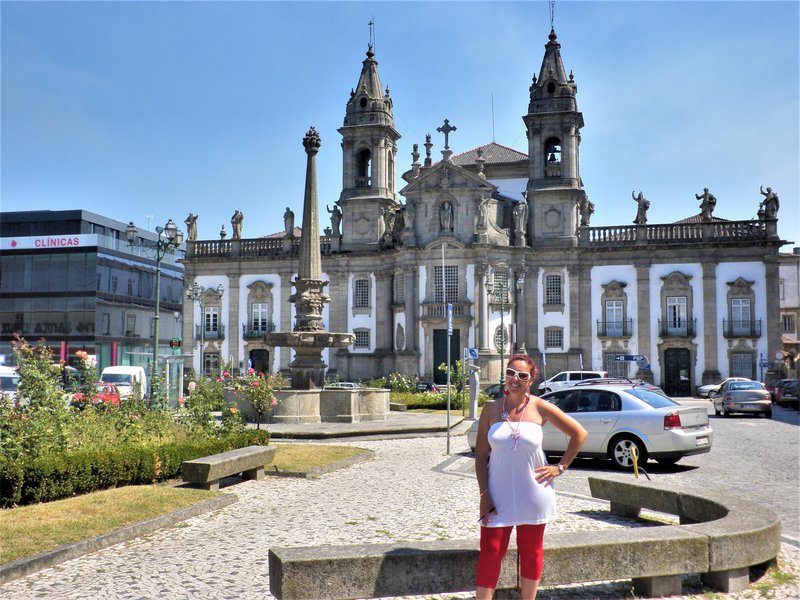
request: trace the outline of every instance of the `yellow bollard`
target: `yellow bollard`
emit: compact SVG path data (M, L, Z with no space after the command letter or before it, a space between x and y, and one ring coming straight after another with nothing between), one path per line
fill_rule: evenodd
M636 446L633 446L631 450L633 461L633 465L635 478L639 479L638 458L638 450Z

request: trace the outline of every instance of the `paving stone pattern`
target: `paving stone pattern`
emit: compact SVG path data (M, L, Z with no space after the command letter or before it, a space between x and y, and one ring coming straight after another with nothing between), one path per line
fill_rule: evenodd
M226 489L240 498L237 503L140 538L76 559L0 586L0 598L19 600L34 598L85 599L217 599L274 598L269 592L267 551L270 546L419 541L478 538L476 483L464 466L470 463L465 436L454 437L452 458L445 455L445 440L441 437L345 442L374 450L376 458L314 479L280 478L243 482ZM632 525L630 521L604 514L605 504L576 494L559 494L559 518L548 526L548 531L579 531ZM629 582L542 589L540 599L631 598ZM786 547L781 567L797 573L800 559L796 548ZM769 597L781 600L800 597L796 581L777 590ZM752 590L738 594L712 596L718 598L759 598L759 594ZM426 598L473 598L475 594L445 594ZM585 476L568 472L563 477Z

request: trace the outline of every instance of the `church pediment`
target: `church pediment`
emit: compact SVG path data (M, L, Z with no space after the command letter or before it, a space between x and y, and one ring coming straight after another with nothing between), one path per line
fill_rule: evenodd
M428 169L421 171L419 176L400 191L403 196L407 196L432 191L455 190L487 190L492 193L497 190L496 186L474 174L450 162L442 161Z

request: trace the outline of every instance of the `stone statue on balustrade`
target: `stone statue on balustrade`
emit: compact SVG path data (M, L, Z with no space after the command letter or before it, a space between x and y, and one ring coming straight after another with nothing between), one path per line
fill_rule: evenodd
M697 200L701 200L700 209L701 210L700 214L702 221L711 221L713 212L717 201L713 194L709 192L708 188L704 188L703 194L699 195L695 194Z
M327 212L331 214L331 229L333 237L338 237L341 235L341 231L342 211L338 205L334 205L334 209L331 209L326 205Z
M243 213L237 209L231 219L232 231L232 239L241 239L242 235L242 226L244 218Z
M637 211L635 219L633 223L636 224L646 224L647 220L647 211L650 206L650 202L643 196L643 192L640 191L636 196L632 190L632 197L637 204Z
M518 235L525 236L527 229L527 218L528 208L526 202L517 202L512 211L514 222L515 231Z
M779 208L779 199L777 194L773 191L771 187L767 187L765 192L762 185L760 188L760 192L765 198L759 205L760 209L763 209L764 219L777 219L777 215Z
M187 227L187 237L189 241L196 241L198 233L197 228L197 220L198 216L190 212L188 216L185 221L184 221Z
M286 210L284 214L284 224L286 237L290 238L294 237L294 224L295 216L293 211L291 211L289 207L286 207Z
M581 200L579 204L580 226L589 226L591 216L595 211L595 205L584 196Z

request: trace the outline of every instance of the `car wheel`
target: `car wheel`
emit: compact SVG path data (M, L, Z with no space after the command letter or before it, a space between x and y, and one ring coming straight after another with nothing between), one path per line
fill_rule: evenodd
M642 442L635 437L621 436L612 441L610 456L618 468L629 469L633 469L633 449L636 449L638 456L638 462L639 466L644 466L648 458L647 452Z

